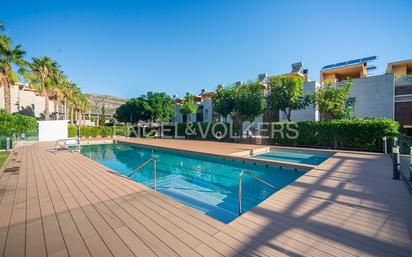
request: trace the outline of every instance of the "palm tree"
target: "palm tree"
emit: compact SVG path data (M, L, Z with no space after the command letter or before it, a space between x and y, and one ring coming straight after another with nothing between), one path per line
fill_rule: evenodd
M45 107L44 114L45 120L49 120L49 102L50 98L53 94L53 90L58 84L62 73L58 64L58 63L49 57L45 56L45 57L36 58L32 58L32 63L29 64L29 71L26 76L28 78L30 87L36 90L40 95L44 96L45 102Z
M4 87L4 95L5 109L7 113L11 113L11 87L14 83L18 81L18 77L17 73L13 70L13 66L24 67L26 63L23 59L25 52L21 49L21 45L14 46L10 38L6 35L0 34L0 87ZM4 28L3 24L0 21L0 28Z

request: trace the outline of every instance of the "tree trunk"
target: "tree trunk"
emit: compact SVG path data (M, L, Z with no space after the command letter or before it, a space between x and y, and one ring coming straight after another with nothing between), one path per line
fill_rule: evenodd
M289 107L288 111L287 116L288 121L291 122L291 110Z
M58 102L59 104L58 100L54 100L54 105L55 119L58 120L59 120L60 116L59 118Z
M6 82L3 86L4 90L4 97L5 107L6 113L11 113L11 93L10 86L7 82L7 79Z
M45 108L44 112L45 120L49 120L49 99L48 94L45 94Z
M5 72L4 72L0 74L0 87L3 87L4 89L4 106L6 113L11 113L11 84Z

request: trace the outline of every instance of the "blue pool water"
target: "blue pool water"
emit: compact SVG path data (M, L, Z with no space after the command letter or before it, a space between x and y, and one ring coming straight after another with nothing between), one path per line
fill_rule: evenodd
M128 175L137 167L147 160L152 157L157 158L157 190L162 193L223 222L227 223L238 217L238 174L245 169L281 189L305 173L302 171L261 164L230 160L211 156L178 151L161 150L144 147L118 144L104 144L102 145L86 145L81 147L81 153L90 158L124 175ZM243 180L243 212L254 207L276 191L244 175ZM153 161L131 177L134 180L153 188Z
M322 153L302 151L296 150L273 149L272 149L270 151L252 156L261 159L265 159L269 160L289 162L295 163L304 164L318 165L330 157L332 155Z

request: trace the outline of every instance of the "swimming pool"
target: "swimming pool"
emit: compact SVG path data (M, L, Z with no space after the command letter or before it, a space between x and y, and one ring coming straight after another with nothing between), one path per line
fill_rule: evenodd
M179 151L162 150L151 148L118 144L103 144L99 145L87 145L81 146L81 153L90 158L126 176L151 157L157 158L157 191L169 196L210 216L223 222L227 223L238 217L238 175L244 169L272 184L278 188L282 188L303 175L303 171L238 160L232 160L200 154L195 154ZM242 208L243 212L252 208L277 191L245 175L243 179L243 199ZM153 161L130 177L134 180L154 189L153 168Z
M296 163L303 164L318 165L327 159L332 155L330 154L321 153L317 152L313 152L294 150L275 149L271 149L270 151L253 155L254 158L279 161Z

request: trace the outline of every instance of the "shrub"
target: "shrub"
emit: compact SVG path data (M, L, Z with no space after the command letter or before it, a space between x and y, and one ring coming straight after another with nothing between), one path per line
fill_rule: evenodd
M377 119L362 119L344 120L308 121L293 123L272 123L270 127L270 135L272 135L272 130L277 129L273 134L274 137L270 139L271 143L282 145L288 145L335 148L346 149L354 149L374 151L380 151L383 149L382 140L383 137L393 138L399 132L399 124L395 121L388 119L381 118ZM287 138L285 135L288 131L287 126L298 130L298 137L294 139ZM283 128L284 137L279 128ZM290 130L289 134L294 135Z
M116 135L128 136L129 135L129 131L127 127L125 126L101 126L97 127L91 126L80 126L80 136L83 137L95 137L99 136L104 137L112 136L114 134L114 130ZM77 131L77 129L75 125L69 125L68 130L68 136L71 137L76 137Z
M12 136L13 134L17 134L24 133L28 136L38 135L38 125L37 120L33 117L20 114L17 113L13 114L7 114L4 110L0 110L0 136Z

